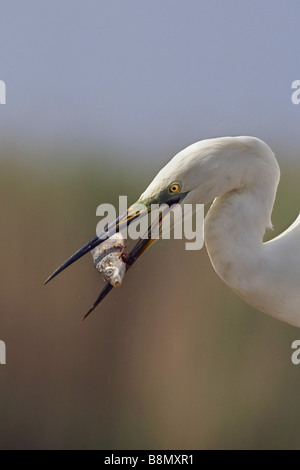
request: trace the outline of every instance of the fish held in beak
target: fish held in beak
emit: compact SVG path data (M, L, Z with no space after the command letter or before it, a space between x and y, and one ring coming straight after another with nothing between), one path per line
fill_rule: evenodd
M106 240L95 248L91 252L96 270L99 272L103 280L109 283L114 287L119 287L122 283L127 267L126 263L123 260L123 255L125 251L125 242L122 234L118 232Z
M125 213L120 216L104 230L82 247L67 260L46 280L45 284L55 277L65 269L86 254L91 251L96 269L107 283L94 303L84 317L83 320L91 313L114 287L118 287L122 283L125 273L156 240L156 235L153 239L153 233L159 233L162 222L173 206L179 202L185 197L186 193L180 195L170 196L170 194L164 194L158 195L143 201L139 200L128 209ZM134 221L138 221L151 212L151 205L154 204L164 203L164 208L155 221L150 224L145 234L137 242L129 253L125 252L120 253L124 248L122 237L120 234L121 230L129 225Z

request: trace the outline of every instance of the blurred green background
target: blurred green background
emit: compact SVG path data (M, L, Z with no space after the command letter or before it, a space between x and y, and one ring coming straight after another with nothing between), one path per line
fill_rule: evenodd
M7 105L0 105L0 176L1 252L0 275L0 337L7 345L7 366L0 365L0 449L133 449L300 448L300 368L291 363L291 342L300 338L300 330L278 321L250 307L222 283L211 267L205 248L198 252L184 251L184 241L158 241L128 273L122 287L113 291L86 322L79 321L104 286L88 254L45 287L42 283L55 268L95 234L97 205L104 203L117 204L119 195L127 195L129 203L134 202L159 170L176 152L203 138L231 135L254 135L266 141L275 152L283 173L273 214L274 232L267 232L268 239L283 231L299 214L300 148L299 129L300 105L292 105L292 81L300 79L298 57L300 1L243 0L185 0L51 0L17 0L1 3L0 28L0 77L7 85Z
M118 203L118 194L127 194L130 202L134 201L149 181L149 171L142 171L144 166L130 163L110 166L108 153L100 154L97 162L87 155L84 162L41 165L26 154L7 149L1 168L1 287L1 338L7 345L7 366L0 366L0 445L1 449L26 448L186 449L243 448L299 448L300 442L300 368L291 363L291 342L300 338L300 331L254 310L222 283L211 267L205 248L198 252L184 250L184 241L161 240L154 245L128 273L123 285L112 292L85 323L79 321L104 284L87 255L45 287L42 282L61 262L94 235L97 219L94 211L101 202ZM298 213L300 202L299 192L300 166L284 166L273 218L276 234L286 227Z

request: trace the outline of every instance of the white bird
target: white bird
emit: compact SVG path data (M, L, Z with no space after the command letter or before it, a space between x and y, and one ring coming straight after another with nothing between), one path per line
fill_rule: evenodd
M185 204L206 204L213 201L205 219L204 228L204 237L207 250L214 269L224 282L250 304L261 311L288 323L300 327L300 214L292 226L279 236L268 242L262 242L266 229L271 227L271 216L280 176L278 163L270 147L258 138L246 136L224 137L204 140L191 145L177 154L157 175L135 205L130 207L127 212L116 221L114 228L131 223L136 208L141 202L148 208L153 203L172 205L176 203ZM100 243L99 237L95 237L77 252L50 276L46 282ZM132 252L131 265L154 240L139 240ZM94 309L110 289L102 293L90 311ZM111 227L105 232L105 236L109 236Z

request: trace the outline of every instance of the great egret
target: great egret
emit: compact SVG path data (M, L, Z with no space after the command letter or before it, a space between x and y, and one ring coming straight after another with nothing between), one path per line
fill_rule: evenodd
M170 206L176 203L200 203L205 204L213 202L205 219L204 228L205 244L214 269L224 282L250 304L256 308L270 315L300 328L300 213L292 226L279 236L268 242L262 242L266 228L271 227L271 215L280 176L278 163L270 147L258 138L246 136L207 139L191 145L177 154L157 175L136 203L112 225L108 227L105 236L109 236L115 228L130 224L136 217L134 213L138 204L143 203L147 210L153 202ZM101 240L96 236L70 258L48 278L47 282L68 266L99 244ZM130 266L154 240L139 240L131 252ZM94 309L111 288L108 284L90 310Z

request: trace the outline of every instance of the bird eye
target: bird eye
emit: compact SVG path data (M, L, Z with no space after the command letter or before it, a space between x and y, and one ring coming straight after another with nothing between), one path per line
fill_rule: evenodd
M180 191L181 187L182 186L178 183L172 183L169 187L169 192L172 193L176 193Z

